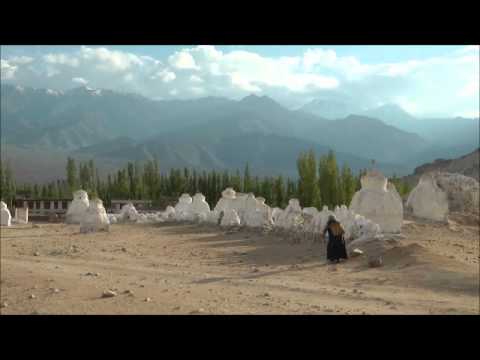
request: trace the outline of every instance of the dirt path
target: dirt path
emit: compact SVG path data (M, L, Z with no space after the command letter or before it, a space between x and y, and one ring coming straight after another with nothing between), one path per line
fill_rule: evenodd
M479 310L479 243L478 226L451 230L448 226L407 222L404 227L405 240L386 254L384 267L373 269L367 267L362 257L352 258L347 262L334 266L325 264L322 246L310 243L294 244L273 235L262 235L246 232L227 232L220 229L185 225L113 225L111 233L79 234L78 226L58 224L27 225L1 229L1 294L2 314L290 314L477 314ZM111 289L117 293L116 297L102 298L103 291Z

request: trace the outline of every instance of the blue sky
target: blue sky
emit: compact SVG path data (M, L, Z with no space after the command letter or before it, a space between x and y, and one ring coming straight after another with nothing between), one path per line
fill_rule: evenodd
M297 108L310 101L318 98L355 103L365 108L372 107L387 103L395 103L416 116L479 116L479 46L251 46L201 46L191 45L169 46L1 46L1 78L3 82L26 86L50 88L54 90L63 90L81 85L138 93L154 99L191 98L206 96L222 96L238 99L252 93L269 96L290 108Z
M463 47L461 46L386 46L358 45L352 46L344 45L342 46L316 46L316 47L332 49L336 52L338 56L355 56L361 61L366 63L406 61L412 59L423 59L435 56L443 56ZM264 56L276 57L283 56L293 56L300 55L308 49L315 48L314 46L296 46L274 45L262 45L252 46L232 45L230 46L216 46L220 51L242 50L251 51ZM186 47L193 47L188 44L183 46L111 46L117 49L162 58L174 52Z
M391 62L406 61L412 59L423 59L436 56L444 56L461 49L465 46L437 46L421 46L356 45L323 46L299 45L285 46L287 45L258 45L254 46L248 45L230 45L228 46L216 46L216 48L222 51L241 50L251 51L264 56L276 57L281 56L291 56L300 55L307 50L313 48L324 48L334 50L338 56L356 56L360 61L370 64L381 62ZM160 58L165 58L174 52L185 48L196 47L188 44L175 46L165 45L166 46L123 45L107 46L107 48ZM75 51L79 46L49 46L35 45L33 46L12 46L2 47L2 51L6 54L21 54L26 55L35 53L40 54L62 51Z

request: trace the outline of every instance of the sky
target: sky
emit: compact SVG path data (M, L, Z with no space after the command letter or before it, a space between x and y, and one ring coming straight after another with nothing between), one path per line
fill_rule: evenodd
M479 117L479 46L283 46L244 46L240 45L222 46L205 45L153 46L33 46L1 46L1 82L55 90L65 90L79 86L137 93L152 99L185 99L209 96L219 96L237 99L253 94L269 96L288 108L296 109L315 99L332 100L351 103L366 109L386 104L396 104L417 117L454 116Z

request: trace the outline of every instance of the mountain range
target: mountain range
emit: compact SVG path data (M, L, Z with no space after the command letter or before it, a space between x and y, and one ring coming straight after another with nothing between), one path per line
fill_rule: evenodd
M340 119L352 114L369 117L382 120L384 123L405 131L415 133L427 140L430 145L429 151L433 153L440 148L440 153L444 153L449 147L452 152L453 157L466 153L465 148L472 149L478 145L479 139L479 118L472 119L459 117L445 118L418 118L410 114L399 106L395 104L386 104L376 107L368 109L361 109L360 107L345 102L318 100L313 100L302 107L299 110L330 120ZM430 155L434 157L437 155Z
M480 147L474 151L458 158L452 159L437 159L433 162L424 164L415 168L413 174L403 177L403 180L410 184L412 187L416 185L422 175L428 172L437 171L456 173L471 177L479 181L480 179Z
M242 169L248 161L253 172L259 175L278 175L296 176L296 159L299 152L313 149L319 154L325 154L331 149L335 151L340 164L346 163L356 171L370 166L371 159L375 159L379 168L387 174L406 175L421 163L440 157L452 157L467 153L478 146L478 119L438 119L430 132L406 129L400 118L410 117L409 122L420 121L396 107L374 109L369 112L347 113L359 110L347 104L341 118L333 120L327 116L343 105L332 103L329 114L317 114L312 107L295 110L289 110L267 96L250 95L238 101L217 97L208 97L190 100L156 101L134 94L121 93L109 90L81 87L62 92L49 89L23 88L11 85L1 85L1 125L2 159L8 159L19 180L32 177L49 179L56 172L46 171L48 159L60 164L68 155L83 159L94 158L100 168L111 169L122 166L128 161L157 158L162 169L166 171L171 167L191 167L201 169ZM31 160L42 155L42 167L35 165L39 162ZM437 141L436 136L449 138L445 143ZM30 164L26 173L25 163ZM64 171L64 162L59 170Z

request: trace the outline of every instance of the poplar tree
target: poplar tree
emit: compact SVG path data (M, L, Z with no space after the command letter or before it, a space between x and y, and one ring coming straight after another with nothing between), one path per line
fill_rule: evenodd
M286 191L284 181L282 176L280 175L275 179L274 186L274 206L284 208L286 205Z
M288 202L290 199L298 197L297 192L296 185L295 187L295 182L289 178L287 180L287 187L285 203L288 204Z
M248 162L247 162L245 167L243 181L243 187L242 192L247 193L251 192L253 186L250 171Z
M299 176L298 187L298 196L300 203L303 207L309 207L311 206L320 207L320 194L317 177L317 166L314 152L311 150L307 153L301 153L297 161L297 168Z
M355 191L356 184L356 180L353 175L351 169L347 166L349 165L343 164L341 175L343 191L343 203L348 207L350 203L356 190Z
M5 195L5 185L4 176L3 165L1 159L0 160L0 200L4 201L3 200Z
M322 203L330 208L334 208L334 206L339 204L338 177L338 167L336 161L335 154L330 149L328 155L320 157L319 168L319 179L318 181L321 193L322 193Z
M76 161L72 158L68 157L67 162L66 170L67 176L68 191L71 193L76 190L76 189L78 185L77 176L78 178L77 172L77 168L75 162Z
M136 187L134 173L134 168L133 163L129 162L128 161L127 168L128 177L129 189L129 198L135 198L136 196Z

